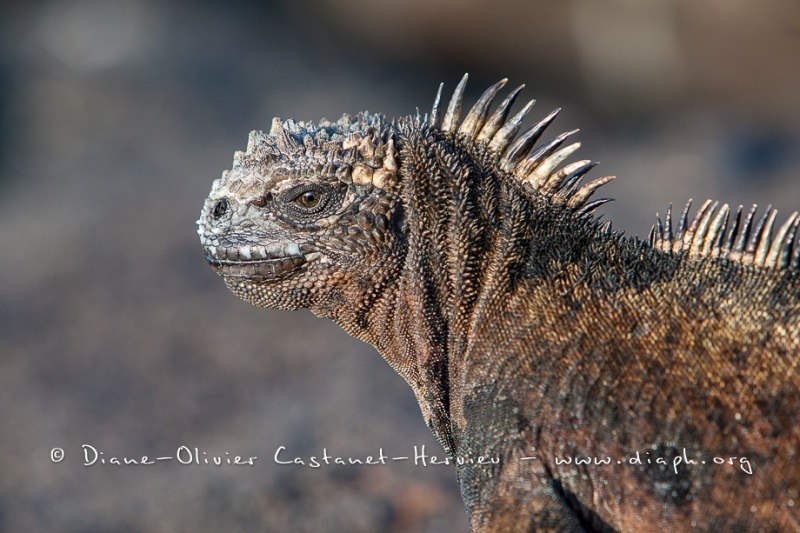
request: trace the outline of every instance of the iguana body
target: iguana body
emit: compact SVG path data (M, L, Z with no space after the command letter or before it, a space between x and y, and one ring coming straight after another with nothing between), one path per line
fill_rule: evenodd
M555 113L517 137L520 125L531 104L508 119L518 88L490 115L489 108L505 80L490 88L459 124L465 76L443 115L438 98L431 114L392 121L368 113L318 125L275 120L269 133L252 132L247 152L236 154L233 168L215 182L198 224L208 260L235 294L255 305L286 309L307 308L340 324L349 333L373 345L413 388L430 429L455 462L461 489L475 531L577 530L767 530L800 528L800 357L800 246L796 241L800 217L795 214L773 235L774 210L759 221L705 204L691 224L684 217L673 236L670 220L654 229L649 243L621 236L590 213L605 200L589 201L592 192L611 178L578 184L593 165L587 160L557 168L578 146L560 147L569 133L531 149ZM563 464L569 458L611 459L611 465ZM479 465L479 456L496 462Z

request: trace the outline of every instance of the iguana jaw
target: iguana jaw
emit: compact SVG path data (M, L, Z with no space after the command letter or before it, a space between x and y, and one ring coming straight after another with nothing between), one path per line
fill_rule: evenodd
M269 243L262 245L237 245L222 246L220 236L207 236L202 233L200 235L207 261L215 272L223 277L244 278L261 281L267 281L271 279L280 279L297 270L308 262L309 258L301 252L300 247L296 242L288 240Z

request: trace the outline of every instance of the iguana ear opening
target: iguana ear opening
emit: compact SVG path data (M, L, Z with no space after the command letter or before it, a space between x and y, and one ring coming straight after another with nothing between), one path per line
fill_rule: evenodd
M391 220L391 225L396 235L401 235L405 238L408 234L408 226L406 222L406 217L405 210L402 204L398 204L396 207Z

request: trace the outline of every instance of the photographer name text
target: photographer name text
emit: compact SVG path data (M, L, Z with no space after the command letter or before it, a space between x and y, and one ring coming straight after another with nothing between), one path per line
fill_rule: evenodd
M414 445L411 453L404 455L388 455L381 446L375 454L357 456L330 454L328 447L323 447L320 454L305 454L289 451L286 446L280 445L271 456L271 463L283 466L292 466L316 469L328 466L386 465L392 462L407 462L419 467L474 464L490 466L499 464L500 460L495 457L481 455L469 457L459 456L455 458L428 453L425 445ZM81 444L77 456L84 467L109 466L150 466L162 463L176 463L182 465L207 466L255 466L260 457L256 455L206 451L198 447L183 445L176 448L173 453L159 456L111 453L91 444ZM613 465L669 467L676 475L681 468L708 463L699 457L690 457L684 448L681 454L670 457L657 457L648 452L633 452L630 456L615 460L610 457L573 456L555 457L555 464L562 467L571 465L583 467L589 466L600 468ZM708 457L710 465L736 467L747 474L753 474L752 465L746 457L716 457ZM53 463L60 463L68 457L64 448L51 448L50 458ZM538 461L538 456L529 456L519 458L523 461Z

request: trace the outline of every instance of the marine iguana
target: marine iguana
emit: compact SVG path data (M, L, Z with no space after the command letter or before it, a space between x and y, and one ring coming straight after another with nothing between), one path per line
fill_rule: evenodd
M594 163L584 160L560 166L580 145L564 145L572 131L535 146L558 109L519 135L533 101L509 119L520 86L490 111L506 79L490 87L460 122L465 75L444 111L440 88L431 113L392 120L368 113L315 123L274 119L269 132L251 132L246 152L236 152L232 168L215 181L197 224L208 262L237 296L257 306L285 309L306 308L341 325L348 333L371 344L412 387L426 421L454 464L473 530L479 531L633 531L707 529L750 531L800 529L800 274L799 215L795 211L773 236L776 211L736 210L706 202L692 218L689 203L673 229L671 208L645 241L624 236L592 214L606 199L590 199L611 176L581 184Z

